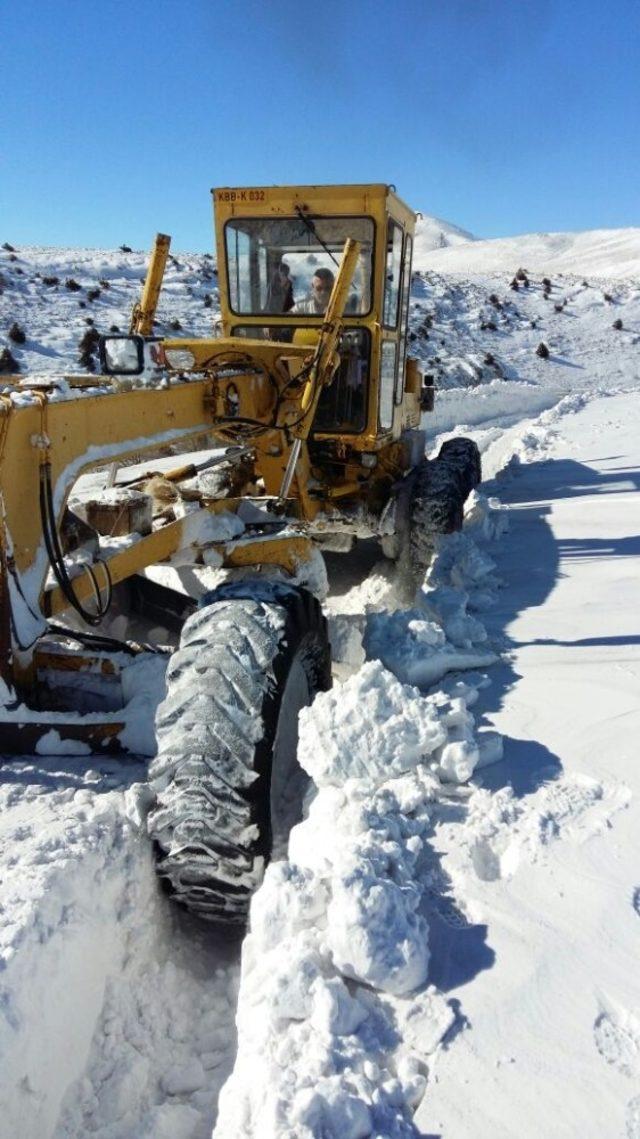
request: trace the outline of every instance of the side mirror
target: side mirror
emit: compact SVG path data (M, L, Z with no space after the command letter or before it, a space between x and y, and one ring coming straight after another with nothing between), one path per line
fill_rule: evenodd
M102 336L99 343L99 356L103 374L112 375L140 375L144 368L144 338L138 335Z
M433 375L428 374L423 377L423 384L420 397L420 407L421 411L426 412L434 411L435 389Z

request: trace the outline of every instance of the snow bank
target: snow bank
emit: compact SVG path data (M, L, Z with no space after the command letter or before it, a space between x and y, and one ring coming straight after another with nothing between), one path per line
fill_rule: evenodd
M476 765L501 755L496 739L477 743L470 709L483 678L451 679L445 688L426 695L400 679L413 667L427 683L450 667L491 663L494 653L448 642L440 619L462 638L486 641L484 628L464 611L475 590L484 595L497 584L492 562L467 534L444 541L424 586L424 609L369 613L364 647L372 658L300 714L299 760L315 784L305 819L290 834L288 861L272 863L251 905L250 932L244 943L237 1018L239 1045L234 1072L221 1093L215 1139L348 1139L417 1137L411 1115L425 1092L429 1061L455 1020L454 1010L429 983L429 928L423 905L423 867L440 799L452 784L468 781ZM477 494L470 503L469 525L479 538L500 533L499 511ZM342 629L342 653L356 663L358 624L354 619ZM381 647L393 664L392 673L381 659Z
M102 1139L160 1139L204 1139L211 1131L219 1087L228 1074L234 1044L233 1019L236 967L199 942L197 930L186 936L176 929L176 915L159 893L149 846L139 829L138 783L125 792L127 780L144 777L142 766L99 760L100 770L81 767L76 759L5 764L0 789L0 904L4 920L0 936L0 1053L2 1057L2 1134L27 1139L74 1139L87 1133Z
M124 926L113 919L124 904L130 873L124 872L128 860L135 856L130 844L130 832L117 807L115 792L106 790L100 795L81 784L43 795L37 769L21 767L25 782L4 783L1 789L4 816L11 820L11 830L2 836L21 872L5 875L0 894L4 921L0 937L0 1052L3 1058L3 1123L7 1134L27 1138L52 1134L66 1087L81 1073L102 1004L106 977L124 952Z
M410 1112L425 1088L423 1056L399 1050L393 999L407 1012L421 1008L423 997L410 996L426 984L429 963L428 926L422 913L418 863L429 828L429 807L441 784L424 762L443 754L449 738L446 715L433 701L402 685L376 661L367 663L338 689L320 696L301 716L299 757L319 788L306 818L290 835L289 861L271 864L251 907L251 931L245 942L237 1020L240 1046L233 1075L221 1094L216 1138L340 1136L414 1136ZM370 732L361 731L372 716Z
M498 537L506 523L498 504L476 493L469 500L465 531L438 538L435 555L416 598L416 608L391 612L382 610L368 615L363 645L368 657L380 659L403 682L427 689L451 671L488 666L496 662L496 655L487 644L487 635L482 622L467 610L482 610L493 602L499 582L495 575L495 564L473 539L474 532L482 540Z

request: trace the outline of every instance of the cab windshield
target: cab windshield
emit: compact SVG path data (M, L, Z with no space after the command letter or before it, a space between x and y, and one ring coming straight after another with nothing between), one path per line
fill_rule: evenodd
M374 221L365 217L305 217L297 218L270 218L232 219L225 225L225 234L230 308L236 313L244 315L322 315L328 301L331 286L338 270L345 240L350 237L360 242L362 247L346 307L346 313L357 315L367 314L371 309Z

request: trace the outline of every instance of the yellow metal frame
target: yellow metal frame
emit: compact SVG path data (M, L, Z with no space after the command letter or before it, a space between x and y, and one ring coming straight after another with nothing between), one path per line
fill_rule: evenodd
M265 495L286 500L287 514L311 521L322 509L328 517L345 498L363 499L363 468L356 457L359 451L377 451L379 468L371 486L388 484L409 465L402 432L419 424L420 373L413 362L407 366L403 402L394 408L393 428L381 433L378 424L378 377L382 341L399 337L399 333L381 328L388 219L392 218L412 237L416 216L387 185L321 186L213 190L224 339L163 341L163 348L192 351L194 364L166 385L126 390L116 377L99 377L85 393L82 385L70 395L54 383L30 389L16 376L14 390L0 396L0 678L24 682L32 673L33 649L48 617L69 608L60 586L47 586L48 561L38 505L42 470L50 471L58 527L74 482L87 470L169 447L184 447L204 436L211 438L224 419L233 430L232 416L225 412L233 385L233 371L225 374L224 361L242 354L248 361L239 386L240 412L260 428L252 442L255 476L263 480ZM224 226L231 217L294 216L297 207L312 214L372 217L375 227L372 310L366 317L344 314L359 247L356 242L347 241L326 313L322 316L268 316L269 326L311 326L318 329L318 344L276 343L259 335L253 340L229 336L235 323L264 326L265 316L239 317L229 312ZM302 532L281 537L267 534L221 543L205 542L198 522L210 513L237 509L237 500L224 499L202 502L202 509L135 540L108 557L109 574L114 584L189 547L195 560L205 547L215 549L227 567L277 565L291 573L312 554L311 540ZM366 327L372 342L370 397L366 430L359 435L330 436L344 452L343 476L326 483L322 492L310 494L311 465L307 443L322 387L331 381L339 362L338 346L343 327ZM165 234L157 236L141 300L132 315L131 332L150 336L170 240ZM18 644L14 608L18 604L31 613L33 642ZM94 592L89 578L81 574L72 580L79 603Z

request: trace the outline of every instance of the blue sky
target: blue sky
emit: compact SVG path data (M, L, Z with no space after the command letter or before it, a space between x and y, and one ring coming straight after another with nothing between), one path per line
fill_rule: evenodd
M0 242L147 247L157 229L172 233L176 249L205 250L212 245L209 187L289 183L389 181L414 208L444 218L481 236L640 224L640 0L491 0L382 0L378 3L323 1L314 6L289 0L26 0L0 0L0 37L3 65L0 117Z

